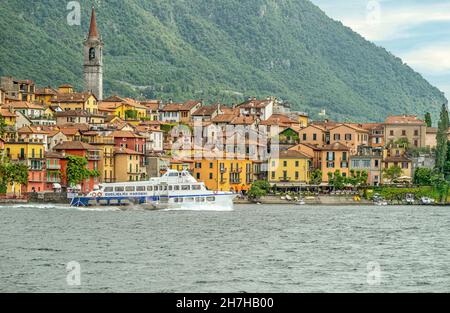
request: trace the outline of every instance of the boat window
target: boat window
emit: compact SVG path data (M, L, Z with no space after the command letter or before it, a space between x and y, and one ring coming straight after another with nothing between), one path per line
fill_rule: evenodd
M112 187L105 187L104 190L104 192L113 192L114 190L114 188Z
M196 200L196 202L205 202L205 198L203 197L197 197Z
M182 185L182 188L181 188L183 191L190 190L190 186L188 185Z
M136 189L136 191L145 191L145 186L137 186Z
M176 203L182 203L183 202L183 198L175 198L174 201Z
M209 202L215 202L215 197L208 197L205 199Z
M128 192L134 192L135 191L135 187L133 186L128 186L124 189Z
M196 200L193 198L186 198L186 202L193 202Z
M201 190L201 186L199 185L192 185L192 190Z
M168 176L173 177L178 177L178 173L177 172L173 172L168 174L170 175Z
M179 185L175 185L177 186L174 186L174 190L177 190L175 191L180 190L180 186Z
M173 190L173 186L169 186L169 191L172 191Z
M115 191L118 192L123 192L124 191L124 187L115 187Z
M147 191L153 191L153 186L147 186Z

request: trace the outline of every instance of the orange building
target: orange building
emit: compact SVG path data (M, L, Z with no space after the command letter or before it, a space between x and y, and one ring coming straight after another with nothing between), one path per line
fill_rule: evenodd
M350 148L350 152L352 155L358 153L358 146L367 146L369 141L369 132L364 129L351 124L342 124L330 129L330 144L340 143Z
M62 153L63 157L61 160L61 171L62 173L61 178L62 185L66 187L75 187L73 186L68 186L67 175L66 177L68 161L67 156L73 156L84 157L87 159L88 163L87 169L91 171L99 170L100 153L100 149L94 146L78 141L74 142L66 142L58 144L54 149L56 151ZM80 183L81 192L86 193L94 190L94 186L99 183L98 177L93 176Z

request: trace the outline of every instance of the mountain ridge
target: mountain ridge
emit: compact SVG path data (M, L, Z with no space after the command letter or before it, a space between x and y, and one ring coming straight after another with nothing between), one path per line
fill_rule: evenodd
M180 0L124 0L101 1L96 9L99 31L105 43L105 94L110 95L116 93L125 96L152 98L170 97L175 99L202 98L210 101L237 102L249 96L265 97L271 94L292 103L295 108L309 113L315 118L321 109L326 109L330 118L343 120L380 121L388 114L423 114L429 110L436 119L445 96L399 59L384 49L373 44L340 23L329 18L318 7L306 0L192 0L188 2ZM0 23L5 32L0 33L0 74L33 79L40 85L57 85L70 82L79 89L83 88L82 73L82 45L89 23L89 8L82 3L82 27L66 25L66 16L69 12L65 5L55 6L52 0L18 0L0 7L0 14L5 17ZM131 86L148 86L141 90Z

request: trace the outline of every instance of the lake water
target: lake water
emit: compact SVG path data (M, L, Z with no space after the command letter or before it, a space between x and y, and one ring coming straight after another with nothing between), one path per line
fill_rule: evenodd
M84 210L54 205L17 205L0 207L0 291L9 292L328 292L450 292L450 208L436 207L356 207L258 206L239 205L232 211L155 211L110 209L106 211L91 209ZM73 261L80 265L80 286L68 285L66 266ZM70 277L69 282L78 281Z

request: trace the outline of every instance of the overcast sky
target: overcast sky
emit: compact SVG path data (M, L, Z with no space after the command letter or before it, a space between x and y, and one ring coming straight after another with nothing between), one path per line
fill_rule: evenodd
M431 83L446 93L447 98L450 98L450 0L311 0L331 17L350 27L367 39L387 49L400 58L414 69L420 73Z

